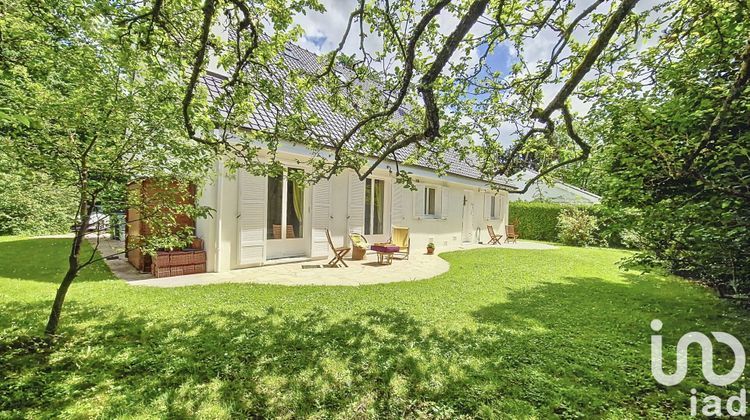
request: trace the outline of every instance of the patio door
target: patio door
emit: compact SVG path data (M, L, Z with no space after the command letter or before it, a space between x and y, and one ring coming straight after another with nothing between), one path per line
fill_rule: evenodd
M266 259L274 259L292 257L305 256L307 251L305 233L308 209L309 192L302 183L295 182L295 173L303 170L294 168L289 168L284 170L282 174L275 176L269 175L267 179L267 190Z
M463 211L462 234L462 242L473 242L474 230L474 226L473 222L474 218L474 213L473 192L470 190L464 190L463 201Z
M385 196L385 179L368 178L365 180L364 203L364 234L369 242L381 242L387 240L387 235L390 234L390 229L385 229L385 220L386 214L385 209L386 203Z

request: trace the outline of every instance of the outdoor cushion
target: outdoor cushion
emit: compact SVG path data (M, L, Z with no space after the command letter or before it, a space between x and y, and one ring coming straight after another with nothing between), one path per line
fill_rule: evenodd
M371 250L381 252L398 252L400 249L400 247L396 245L390 244L383 244L377 245L377 244L371 246Z

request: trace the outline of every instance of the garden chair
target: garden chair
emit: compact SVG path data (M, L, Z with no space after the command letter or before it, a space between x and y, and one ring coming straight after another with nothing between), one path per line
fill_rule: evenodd
M365 253L369 249L369 245L366 238L362 234L352 232L349 235L352 245L352 260L360 260L364 259Z
M343 257L351 250L347 247L335 247L332 241L329 230L326 228L326 234L329 245L335 256L329 261L327 265L331 267L339 267L339 263L343 264L344 268L349 266L343 261Z
M281 239L281 225L279 224L273 224L272 228L273 230L273 239ZM295 238L294 230L292 225L288 224L286 226L286 237L287 239L291 239Z
M515 229L515 226L511 224L505 226L506 236L506 241L505 239L506 244L509 240L512 240L512 243L516 243L516 241L519 236Z
M499 244L497 245L501 245L502 235L498 236L494 231L494 229L492 225L487 225L488 232L490 239L488 243L488 245Z
M408 260L409 256L410 248L409 227L402 227L392 226L392 235L389 241L389 243L393 244L399 247L398 253L404 255L404 259Z

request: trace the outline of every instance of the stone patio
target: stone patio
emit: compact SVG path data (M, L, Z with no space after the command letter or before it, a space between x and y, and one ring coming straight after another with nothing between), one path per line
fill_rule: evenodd
M119 255L117 259L105 260L115 275L135 286L170 287L232 283L272 284L292 286L305 285L336 286L354 286L426 279L446 272L449 268L449 263L435 255L428 255L421 249L413 250L408 261L395 257L391 265L379 265L374 252L368 252L365 260L353 261L349 258L344 258L349 267L339 268L329 268L324 265L328 260L296 261L237 270L221 273L206 273L172 277L154 278L149 274L140 273L128 263L123 255ZM519 241L515 244L505 244L492 246L476 244L465 244L457 248L443 249L442 252L490 247L510 249L545 250L557 248L549 244L525 241ZM124 251L123 242L106 239L102 239L99 248L104 256Z

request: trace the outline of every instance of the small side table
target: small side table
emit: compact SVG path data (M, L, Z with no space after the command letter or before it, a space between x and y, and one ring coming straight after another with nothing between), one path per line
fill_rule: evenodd
M397 245L391 244L375 244L371 246L371 250L376 251L378 263L382 265L388 265L392 264L393 256L394 253L399 251L400 249Z

